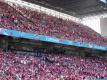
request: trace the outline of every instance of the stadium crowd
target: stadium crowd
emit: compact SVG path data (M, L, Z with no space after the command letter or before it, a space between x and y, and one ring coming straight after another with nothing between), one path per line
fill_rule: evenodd
M18 31L22 31L26 32L35 33L42 35L45 35L59 38L64 39L66 39L79 42L86 42L92 44L102 45L106 46L107 44L107 39L106 39L88 27L78 23L76 23L72 21L67 20L63 20L63 19L50 16L42 12L32 11L34 10L24 8L19 6L11 6L5 3L1 2L0 3L0 25L2 25L2 28L18 30Z
M0 80L89 80L104 79L102 78L107 77L107 62L84 58L73 56L69 56L57 54L42 54L42 56L40 57L35 56L31 56L27 54L23 54L14 52L5 52L1 50L0 51Z

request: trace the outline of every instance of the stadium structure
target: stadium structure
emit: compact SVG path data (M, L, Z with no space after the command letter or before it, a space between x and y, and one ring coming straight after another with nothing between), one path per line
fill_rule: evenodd
M107 38L104 37L84 24L80 23L81 18L88 16L106 14L107 12L107 0L0 0L0 80L107 80Z

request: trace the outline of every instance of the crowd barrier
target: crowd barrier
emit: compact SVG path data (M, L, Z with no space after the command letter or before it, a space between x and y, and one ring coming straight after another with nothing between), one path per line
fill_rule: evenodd
M30 39L44 41L50 42L63 44L68 45L76 46L81 47L90 48L102 50L107 51L107 46L100 46L95 44L91 44L84 42L77 42L64 39L61 39L53 37L42 35L35 34L29 33L18 31L12 30L1 28L0 29L0 34L3 35L11 36L16 37Z

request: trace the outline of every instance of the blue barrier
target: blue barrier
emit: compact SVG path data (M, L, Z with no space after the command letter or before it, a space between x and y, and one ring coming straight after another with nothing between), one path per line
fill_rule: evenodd
M103 78L105 79L95 79L98 80L107 80L107 78Z
M77 42L64 39L61 39L53 37L41 35L29 33L19 31L4 29L5 28L0 28L0 34L10 36L22 38L30 39L44 41L50 42L63 44L75 46L83 47L97 49L107 51L107 46L100 46L95 44L91 44L83 42L81 43L82 42Z

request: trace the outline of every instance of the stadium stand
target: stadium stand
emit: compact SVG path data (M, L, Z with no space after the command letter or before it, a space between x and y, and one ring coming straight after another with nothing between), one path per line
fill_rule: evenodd
M0 80L89 80L104 79L102 78L107 77L107 62L103 61L99 61L94 59L89 59L73 56L69 56L58 54L42 54L42 56L40 57L32 56L25 54L21 54L24 52L13 52L7 51L9 52L5 52L1 50L0 51Z
M17 30L26 32L35 33L43 35L45 35L59 38L66 39L79 42L88 42L86 43L101 45L106 46L107 44L107 39L106 39L88 27L81 24L78 24L72 21L64 20L63 19L50 16L41 12L33 11L31 9L27 9L19 6L11 6L5 3L1 2L0 3L0 19L2 27L3 28Z
M17 51L8 50L13 48L14 49L14 46L18 48L15 48L15 49L22 48L24 51L26 50L27 51L28 49L27 45L23 44L25 42L20 39L19 41L22 43L19 44L15 44L15 36L13 41L11 38L7 39L7 36L4 37L4 40L2 35L0 38L2 38L0 46L2 46L0 50L0 80L97 80L107 78L107 61L102 60L102 61L95 58L80 57L80 53L79 56L77 56L69 55L71 56L65 55L62 50L62 53L54 53L54 51L52 47L53 52L51 54L51 51L47 54L48 51L43 53L39 56L35 55L38 54L40 53L33 52L32 55L30 51L28 52L23 52L16 50ZM107 39L103 37L99 34L88 27L84 25L72 21L66 20L65 20L48 15L42 12L34 11L30 9L13 4L13 6L10 6L10 5L3 2L0 2L0 28L2 28L20 31L25 32L33 33L55 37L63 39L67 39L72 41L83 42L100 45L107 46ZM35 49L34 46L40 48L36 45L30 46L32 45L28 44L28 46L33 47L29 49ZM77 49L81 49L86 50L81 48L76 47ZM18 40L19 39L16 39L16 43L18 43ZM24 46L20 47L21 44L25 45ZM51 48L48 44L47 46L48 46L50 50ZM27 48L24 50L22 47ZM25 43L29 43L31 43L26 41ZM77 50L73 48L72 48L72 50ZM79 53L79 50L78 51L75 53ZM44 47L46 47L46 42L45 45ZM42 43L41 46L43 46ZM19 45L19 46L17 46L15 45ZM33 53L35 54L34 56Z

